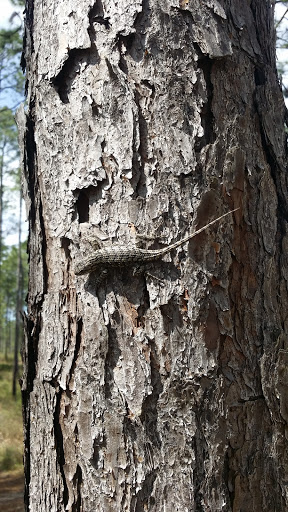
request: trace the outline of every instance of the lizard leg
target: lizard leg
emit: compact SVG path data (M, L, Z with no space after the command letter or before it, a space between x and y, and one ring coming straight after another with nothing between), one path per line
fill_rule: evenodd
M89 278L85 286L86 291L87 290L93 288L91 289L97 290L98 287L103 281L106 277L108 273L108 271L107 269L103 269L101 270L96 275L96 272L93 272L93 273L89 275Z
M85 241L91 244L92 248L95 250L100 249L103 247L103 243L101 239L96 236L89 233L89 235L86 235L84 239L84 241Z
M148 271L145 271L145 278L148 277L159 282L162 285L160 286L164 286L164 281L161 279L152 274Z
M135 266L134 266L132 274L134 276L141 274L144 274L145 279L147 277L148 277L157 281L161 283L161 285L165 285L164 284L163 280L157 277L149 272L149 267L152 265L148 263L149 264L139 264Z
M145 272L145 265L141 264L138 264L133 267L132 275L135 276L142 274Z

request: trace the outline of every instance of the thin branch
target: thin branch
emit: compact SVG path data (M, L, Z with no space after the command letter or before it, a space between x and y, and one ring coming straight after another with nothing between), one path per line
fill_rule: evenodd
M276 23L275 28L276 30L282 22L288 12L288 8L287 8L282 16L278 22Z

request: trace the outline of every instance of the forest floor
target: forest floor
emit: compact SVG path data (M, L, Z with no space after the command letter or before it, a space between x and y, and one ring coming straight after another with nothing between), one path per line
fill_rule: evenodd
M23 470L19 471L0 474L0 510L4 512L24 512L24 503L23 499L24 493L24 481Z

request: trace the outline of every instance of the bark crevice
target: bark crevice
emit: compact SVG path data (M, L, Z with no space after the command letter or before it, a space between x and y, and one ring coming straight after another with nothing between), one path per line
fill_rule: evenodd
M30 106L30 115L26 117L25 145L24 160L24 167L26 175L28 190L29 199L31 203L30 205L29 214L30 228L32 229L36 221L36 195L38 188L36 184L36 155L35 130L35 123L31 116L35 106L33 101Z
M81 494L82 482L82 472L81 468L78 463L75 474L73 478L73 485L75 490L76 488L76 503L74 497L74 502L72 506L72 512L81 512L82 508L82 498Z
M77 49L69 49L67 58L58 74L53 78L51 80L51 84L52 83L59 96L59 97L63 104L69 104L69 94L71 90L73 83L77 76L80 71L82 65L88 66L92 65L98 65L100 62L100 58L97 51L95 44L93 48Z
M156 346L154 341L150 341L151 351L150 361L151 367L151 377L152 393L147 396L144 400L142 404L142 409L140 419L145 429L145 432L150 441L152 445L159 448L161 445L161 441L158 430L157 426L158 414L158 403L159 397L163 390L163 386L160 372L159 371L159 363L157 354L156 350Z
M71 366L71 368L68 379L70 383L72 379L76 368L77 362L78 357L82 342L83 321L82 318L78 318L77 320L76 335L75 345L73 359Z
M63 104L69 104L69 96L73 83L80 71L82 66L94 66L99 65L100 59L95 42L95 30L92 22L104 24L107 29L109 28L109 21L104 19L103 6L101 0L97 0L95 4L90 8L88 15L89 21L88 32L91 44L90 48L76 48L68 49L68 55L59 72L51 81Z
M23 318L24 330L24 345L22 348L22 357L24 369L23 377L21 383L23 423L25 427L24 432L24 454L23 458L25 474L24 501L27 510L29 510L29 487L31 476L31 468L30 466L31 452L30 448L31 444L31 430L30 407L30 397L33 390L34 381L36 374L36 369L37 357L34 352L33 333L35 334L34 324L28 316L24 314Z
M150 473L146 475L144 482L142 483L142 487L140 491L138 491L136 498L135 509L132 502L131 510L135 510L135 512L145 512L149 510L153 510L156 502L152 494L153 492L154 483L156 479L157 475L157 471L154 470Z
M108 349L105 358L105 377L104 379L105 399L110 399L113 395L113 386L114 382L113 375L113 368L115 368L121 354L121 350L118 343L117 338L117 333L115 329L110 325L107 326L108 332ZM119 315L119 313L116 314Z
M142 0L142 11L138 13L136 17L134 22L134 26L135 32L128 35L119 34L119 43L124 45L129 56L137 63L141 62L144 58L148 56L150 49L149 39L147 37L147 33L148 29L151 25L150 17L151 15L150 0ZM120 47L121 62L121 66L123 66L123 71L127 70L127 68L123 54Z
M194 495L195 511L200 512L205 512L205 508L203 505L204 496L203 489L203 484L205 481L205 470L204 466L207 455L207 444L204 436L199 425L199 429L198 427L193 441L194 446L195 458L197 462L194 469L193 468ZM200 422L200 420L197 421Z
M89 11L89 24L88 33L90 37L92 43L95 37L95 30L93 26L93 23L97 23L101 25L104 25L107 30L111 27L110 26L109 17L105 17L104 14L103 4L101 0L96 0L96 1Z
M56 404L54 414L54 429L55 447L57 456L58 466L62 478L63 488L63 499L64 509L67 505L69 500L69 492L67 484L66 479L64 468L65 464L65 460L64 443L63 434L60 422L60 416L63 415L61 402L63 394L63 390L59 389L59 390L56 396Z
M96 437L93 442L93 454L91 459L90 460L92 465L96 470L101 468L99 467L101 467L99 463L100 459L100 456L101 452L107 448L107 443L105 435L103 433L103 435ZM103 459L101 462L102 462L103 465Z

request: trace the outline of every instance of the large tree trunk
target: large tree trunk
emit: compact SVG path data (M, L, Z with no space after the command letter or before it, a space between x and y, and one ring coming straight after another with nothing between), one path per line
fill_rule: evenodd
M24 363L23 395L26 436L26 507L31 511L154 511L287 512L287 369L287 248L286 149L283 102L275 68L273 14L269 0L200 0L143 0L51 1L28 0L26 8L26 58L29 109L26 114L24 162L30 225L30 284ZM171 243L233 208L240 209L149 268L149 272L133 275L131 266L111 271L97 288L91 277L75 275L75 262L95 251L90 238L99 237L105 246L132 243L137 232L162 237L149 248Z

